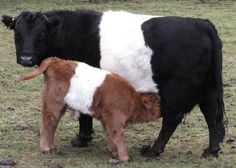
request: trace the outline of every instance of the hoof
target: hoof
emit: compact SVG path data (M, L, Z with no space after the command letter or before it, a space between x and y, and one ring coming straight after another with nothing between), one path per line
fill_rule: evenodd
M113 159L118 157L118 153L116 152L111 152L111 156Z
M110 158L108 162L112 164L116 164L125 163L129 162L130 160L131 159L127 158L120 160L122 159L117 159L111 158L111 160Z
M119 157L119 160L124 163L129 161L130 160L128 156L121 156L123 157Z
M110 158L108 162L112 164L116 164L120 163L120 160L118 159L111 158L111 160Z
M212 156L218 158L219 156L219 152L221 149L220 148L216 150L211 150L208 148L206 148L203 153L202 156L204 158L208 158L206 157Z
M162 150L158 152L154 152L151 146L149 145L146 145L142 146L142 148L140 150L141 155L145 157L154 157L159 156L162 152L163 154L163 150Z
M80 135L76 135L76 137L74 137L71 141L72 148L73 147L87 147L88 145L88 141L89 143L92 139L92 136L88 136L79 134Z
M41 150L41 152L45 155L51 155L55 153L56 149L57 148L52 148L54 149L46 150Z
M5 167L6 168L8 167L11 168L11 167L16 165L16 161L8 159L4 160L0 160L0 167L3 168Z

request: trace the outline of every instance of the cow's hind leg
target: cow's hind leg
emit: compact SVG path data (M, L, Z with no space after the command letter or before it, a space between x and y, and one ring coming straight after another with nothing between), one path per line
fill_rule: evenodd
M184 114L190 111L191 109L194 105L194 100L190 98L194 95L191 83L189 84L185 81L183 80L179 81L175 80L171 80L173 81L170 81L164 85L161 91L161 111L163 119L162 126L161 130L157 139L154 143L153 146L143 146L141 149L141 154L144 156L157 156L163 152L166 145L172 135L179 124L182 120Z
M153 146L143 146L140 151L143 156L153 157L151 156L160 156L158 155L164 152L164 149L169 139L172 135L179 124L182 120L183 117L180 112L180 114L176 114L178 115L176 116L169 117L171 116L167 115L163 116L163 118L162 127L157 140L154 142ZM171 121L170 120L171 117Z
M204 115L206 121L208 126L209 132L209 147L205 149L202 155L202 156L206 158L207 156L211 155L215 157L218 157L220 148L219 143L224 141L223 140L225 135L225 129L223 121L223 112L221 111L223 107L223 102L217 102L217 98L216 93L215 91L209 89L202 97L199 104L201 110Z

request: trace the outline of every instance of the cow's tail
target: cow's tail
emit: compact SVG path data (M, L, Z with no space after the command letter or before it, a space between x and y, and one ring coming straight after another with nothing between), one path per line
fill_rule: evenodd
M213 71L212 75L214 75L212 79L213 79L212 84L215 85L216 92L217 98L217 105L216 116L215 125L217 129L217 133L219 138L219 142L223 142L225 135L225 125L227 129L228 124L228 120L227 116L225 112L223 93L223 88L222 69L222 44L221 40L218 35L217 31L214 25L208 20L208 24L209 22L211 26L211 33L209 33L211 37L212 41L213 52L212 55L213 55L212 60L212 71Z
M45 59L38 68L37 68L33 71L19 77L16 81L21 81L30 79L35 77L41 74L46 71L49 66L54 62L56 62L54 61L58 59L55 57L50 57L46 59Z

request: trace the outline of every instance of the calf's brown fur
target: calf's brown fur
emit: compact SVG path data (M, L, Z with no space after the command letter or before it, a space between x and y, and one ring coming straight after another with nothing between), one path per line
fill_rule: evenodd
M118 157L122 161L126 161L129 159L124 141L124 128L130 124L153 121L160 119L160 108L159 101L156 96L156 94L150 93L137 93L134 89L126 80L115 74L107 74L102 84L97 88L93 98L92 106L90 108L93 116L99 120L100 120L108 138L108 148L113 157ZM64 101L64 99L70 87L70 80L75 73L75 68L80 65L78 62L62 60L55 57L51 57L44 60L40 66L32 72L18 78L19 81L29 79L44 73L44 86L42 95L43 99L43 106L41 119L40 140L40 147L42 151L51 151L55 148L54 141L54 135L59 121L61 117L65 112L67 106Z

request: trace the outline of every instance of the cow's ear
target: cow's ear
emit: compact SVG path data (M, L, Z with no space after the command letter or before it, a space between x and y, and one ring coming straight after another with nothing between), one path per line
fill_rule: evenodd
M54 29L59 23L60 22L59 18L55 17L52 17L48 19L46 23L46 25L49 30L50 31Z
M2 21L5 25L7 27L10 29L14 29L15 27L16 19L15 18L11 16L3 15L2 17Z

